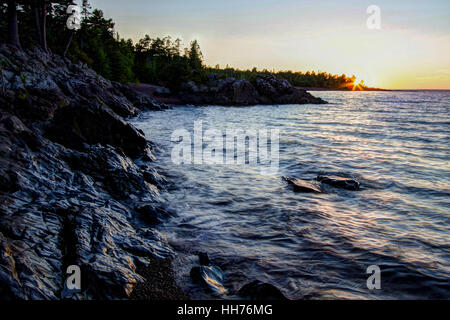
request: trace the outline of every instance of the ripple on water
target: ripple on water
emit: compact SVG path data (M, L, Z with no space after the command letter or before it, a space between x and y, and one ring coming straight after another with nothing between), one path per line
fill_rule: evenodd
M387 298L450 298L450 248L449 244L450 206L450 135L450 92L436 92L318 92L314 93L331 103L327 105L260 106L243 108L225 107L180 107L161 112L148 112L133 121L158 147L157 169L170 179L169 187L163 194L169 207L178 214L161 227L172 245L179 253L176 263L180 284L195 298L211 297L189 279L190 268L196 264L196 251L206 251L225 274L225 285L231 293L250 281L256 279L274 284L289 298ZM223 131L227 128L276 128L280 130L280 169L277 175L262 175L256 167L240 166L174 165L169 157L174 144L169 140L174 129L184 128L191 131L195 120L203 120L203 128L215 128ZM289 176L312 180L319 174L336 174L355 178L361 182L361 191L355 192L328 187L323 194L296 194L280 177ZM366 286L366 268L373 264L380 265L382 272L382 290L369 291Z

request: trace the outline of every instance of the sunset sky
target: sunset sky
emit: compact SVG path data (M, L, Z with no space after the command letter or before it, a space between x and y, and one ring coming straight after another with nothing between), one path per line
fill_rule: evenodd
M407 1L315 0L229 0L225 1L203 0L173 0L159 1L137 0L91 0L92 7L102 9L107 17L112 17L116 23L116 29L122 37L138 40L147 33L152 37L169 35L183 39L185 45L195 38L199 41L207 65L231 66L245 69L249 68L304 71L324 71L336 74L355 75L369 86L397 89L450 89L450 0ZM365 22L369 16L366 12L368 5L378 5L381 10L381 30L369 30Z

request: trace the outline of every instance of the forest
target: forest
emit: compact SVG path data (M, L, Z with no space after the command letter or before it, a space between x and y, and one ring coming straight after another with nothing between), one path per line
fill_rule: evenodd
M214 73L220 78L232 77L239 79L255 80L257 76L271 74L289 81L294 86L330 89L354 89L355 76L335 75L323 72L270 71L266 69L260 70L256 68L241 70L227 66L221 69L219 65L213 67L205 65L199 42L194 40L184 47L182 39L174 39L169 36L163 37L153 37L146 35L135 43L130 39L121 38L112 19L105 16L102 10L92 8L88 0L83 0L80 10L80 28L76 30L67 28L67 20L71 14L67 12L68 6L73 4L73 1L63 0L58 1L44 0L10 1L3 1L0 7L0 41L8 43L22 49L39 46L45 51L62 55L75 62L83 62L105 78L122 83L149 83L165 86L177 91L183 82L192 81L199 83L207 83L210 73ZM358 89L367 89L361 83Z

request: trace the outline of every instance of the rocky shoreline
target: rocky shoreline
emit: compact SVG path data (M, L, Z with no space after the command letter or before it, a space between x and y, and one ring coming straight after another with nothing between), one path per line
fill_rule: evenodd
M24 51L0 43L1 78L0 100L0 299L58 299L70 297L76 299L185 299L189 298L175 284L171 263L175 253L155 226L170 215L158 193L166 186L166 180L153 167L153 144L145 138L143 133L124 120L146 110L162 110L169 107L125 85L109 81L82 64L75 64L62 57L44 52L37 48ZM213 87L196 89L188 83L181 100L185 103L207 104L215 97L214 104L239 105L274 103L326 103L320 99L296 90L282 80L269 78L258 80L260 87L255 88L245 81L225 80L216 82L220 94L213 96ZM81 267L82 287L81 292L68 292L65 286L69 264ZM262 87L270 93L261 94Z
M2 78L0 100L1 115L0 126L0 299L61 299L65 291L66 270L69 265L77 265L81 267L82 291L71 296L76 299L129 299L135 287L151 280L145 278L146 270L162 262L165 268L170 268L170 259L174 254L164 237L151 224L143 222L152 211L164 214L164 206L159 197L159 190L164 184L164 179L152 167L153 156L152 147L141 132L126 122L123 118L133 116L143 110L160 110L167 107L122 85L108 81L83 65L75 64L56 55L47 54L37 49L25 52L0 44L0 59L2 63ZM159 291L172 292L171 299L184 297L169 278Z
M209 105L234 106L269 105L286 104L326 104L327 102L318 97L314 97L304 89L292 86L289 82L283 79L278 79L272 75L266 76L258 76L254 82L250 82L246 80L238 80L234 78L219 79L216 74L211 74L207 84L197 84L192 81L183 84L178 92L172 92L167 88L159 86L148 84L133 85L132 88L137 91L146 94L150 96L159 102L174 105L184 105L189 104L199 106Z
M185 104L202 105L214 105L237 106L287 104L326 104L327 102L317 97L313 96L305 90L299 89L291 85L287 80L279 79L272 75L266 76L258 76L255 81L251 83L247 80L238 80L234 78L220 79L213 73L212 73L207 84L198 85L191 81L182 85L180 92L178 94L179 99Z

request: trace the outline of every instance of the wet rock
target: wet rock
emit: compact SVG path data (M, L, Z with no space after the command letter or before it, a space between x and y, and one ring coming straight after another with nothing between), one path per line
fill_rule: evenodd
M245 285L240 289L238 293L240 297L246 298L250 300L262 301L267 300L287 300L287 298L283 295L279 289L272 285L268 283L264 283L258 280L252 282Z
M146 181L158 187L159 188L161 188L168 183L168 180L154 169L148 166L149 165L145 165L140 167L143 172L143 176Z
M168 211L163 208L159 207L155 205L147 204L149 205L144 205L137 208L136 209L137 212L141 215L142 219L148 223L148 224L153 225L159 224L161 223L171 215Z
M318 175L317 180L323 183L331 185L335 187L341 188L349 190L359 190L360 188L360 183L354 179L343 177L338 176L334 176Z
M228 290L223 286L224 280L224 275L222 270L211 262L207 253L205 252L201 252L198 254L200 266L196 266L191 269L190 275L194 283L201 283L207 290L212 292L220 296L227 294Z
M105 146L110 145L121 149L130 157L134 158L144 153L148 146L146 139L138 130L118 116L107 106L93 102L89 105L81 104L74 104L61 109L57 111L53 120L47 129L47 137L56 142L60 143L69 148L81 150L84 143L93 144L99 143Z
M18 180L17 173L11 170L7 169L5 170L1 170L0 173L0 192L4 192L13 193L19 190Z
M164 180L143 158L143 154L153 158L151 150L143 134L124 120L121 116L128 116L147 108L160 109L151 99L136 94L126 86L118 85L103 78L84 65L73 63L56 55L44 53L37 48L29 51L14 50L6 45L0 43L0 60L7 61L3 67L6 77L4 84L7 92L0 94L0 240L0 299L60 299L64 288L67 265L79 265L82 270L82 291L73 295L73 299L122 299L130 297L135 287L151 280L144 277L155 259L171 259L174 254L164 237L149 224L137 220L136 203L149 204L162 208L157 187L151 182L159 181L162 185Z
M194 283L200 283L202 280L201 271L200 266L195 266L191 268L190 272L190 276Z
M220 268L214 265L202 265L191 268L190 275L194 282L203 284L207 290L211 292L220 296L227 294L228 290L223 286L224 281L224 277L223 272Z
M199 261L201 266L202 265L206 266L211 264L211 262L207 253L205 252L200 252L198 256L199 256Z
M103 147L97 144L86 148L81 152L68 152L62 156L68 161L72 169L79 170L92 177L96 181L101 182L104 188L109 191L112 196L117 199L130 199L137 198L141 201L150 201L159 197L159 193L157 188L145 180L143 173L139 167L130 159L123 154L118 153L115 149L110 146Z
M293 185L293 190L296 192L306 192L321 193L322 191L320 187L313 182L296 178L284 177L282 178L287 181L289 184Z

